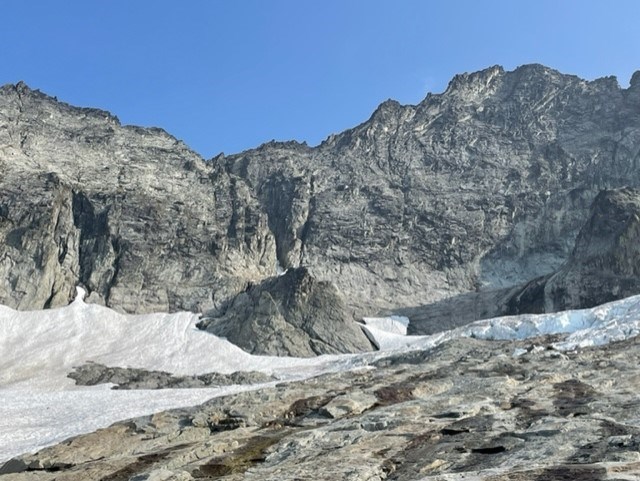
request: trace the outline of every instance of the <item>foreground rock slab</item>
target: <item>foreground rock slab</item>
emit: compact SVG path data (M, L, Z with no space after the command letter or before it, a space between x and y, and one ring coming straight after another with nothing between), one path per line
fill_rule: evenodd
M374 361L368 367L216 399L197 407L166 412L123 422L10 461L0 468L3 481L144 480L320 480L485 480L489 481L561 479L584 480L610 480L637 479L640 475L640 405L637 394L640 384L640 340L636 338L602 347L562 353L550 347L557 337L514 342L481 341L474 339L457 339L429 352L404 353Z

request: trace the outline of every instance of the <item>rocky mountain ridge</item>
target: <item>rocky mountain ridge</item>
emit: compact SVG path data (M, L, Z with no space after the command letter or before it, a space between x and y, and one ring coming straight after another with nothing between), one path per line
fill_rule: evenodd
M0 88L0 239L0 302L23 310L66 304L76 283L85 284L91 300L130 312L216 309L248 286L274 275L278 264L285 268L305 266L317 280L333 282L352 315L359 316L436 302L475 291L510 287L556 271L569 258L578 232L588 218L591 204L601 190L640 184L640 74L635 73L627 90L612 77L588 81L538 65L526 65L509 72L497 67L454 77L444 93L427 96L418 106L385 101L365 123L329 138L316 148L293 142L273 142L233 156L220 155L207 162L162 130L123 126L108 112L72 107L20 84Z
M285 209L270 212L271 226L289 225L289 231L273 228L282 266L310 265L315 276L332 279L342 291L352 294L351 303L370 303L370 307L390 308L434 301L463 292L514 285L554 271L569 257L577 233L587 219L591 203L601 189L638 185L638 83L623 91L613 78L587 82L535 64L507 72L497 66L475 74L456 76L442 95L430 95L418 106L404 106L392 101L384 102L366 123L334 136L316 148L276 143L224 159L228 170L248 180L268 213L275 197Z

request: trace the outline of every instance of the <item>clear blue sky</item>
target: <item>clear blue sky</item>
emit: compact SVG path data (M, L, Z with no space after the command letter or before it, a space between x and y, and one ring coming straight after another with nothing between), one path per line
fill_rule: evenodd
M588 79L615 74L625 88L633 71L640 69L640 1L634 0L280 0L17 0L0 2L0 84L22 81L71 104L107 109L119 117L122 123L162 127L208 158L219 152L234 153L272 139L308 141L312 146L331 134L365 121L379 103L390 97L405 103L418 103L429 91L441 92L455 73L475 71L497 63L510 70L524 63L541 63Z

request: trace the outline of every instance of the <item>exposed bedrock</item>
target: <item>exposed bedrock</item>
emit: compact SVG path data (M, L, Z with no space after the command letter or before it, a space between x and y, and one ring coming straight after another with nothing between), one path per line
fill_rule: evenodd
M37 453L18 456L0 466L2 481L196 480L215 479L275 481L300 479L369 481L373 480L476 479L502 481L579 480L594 481L639 479L640 475L639 455L640 441L638 390L640 386L640 346L637 338L599 347L560 352L552 348L554 337L515 341L487 341L461 338L446 343L433 350L405 353L378 360L371 369L332 373L306 380L212 399L201 406L169 411L127 420L41 450Z
M128 312L192 310L199 311L213 307L229 296L243 290L247 283L273 274L276 262L274 241L264 213L244 181L203 160L183 144L160 129L146 129L120 125L118 119L100 110L75 108L19 84L1 87L0 95L0 241L0 303L23 309L32 309L65 305L73 295L75 285L83 283L89 292L88 301L101 303Z
M636 82L623 90L613 77L589 82L539 65L527 65L508 73L496 66L477 73L456 76L443 94L429 95L420 104L403 106L393 101L384 102L364 124L330 137L316 148L293 142L273 142L240 154L215 158L229 172L246 180L267 213L276 241L279 260L284 267L307 266L317 279L333 281L357 315L431 303L461 294L516 286L559 269L571 254L577 234L589 216L590 205L601 190L640 184L640 85Z
M168 372L160 371L153 371L135 368L110 367L97 363L89 362L75 368L67 376L75 381L76 385L91 386L102 384L113 384L114 389L182 389L245 384L253 384L266 383L276 379L265 374L255 371L239 371L229 374L222 374L214 372L197 375L174 375Z

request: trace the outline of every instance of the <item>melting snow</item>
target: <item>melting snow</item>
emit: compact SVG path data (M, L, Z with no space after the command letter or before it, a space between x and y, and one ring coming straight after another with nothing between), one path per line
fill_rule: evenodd
M365 328L376 341L382 351L402 349L429 349L454 338L465 337L492 340L517 340L549 334L569 334L564 340L553 344L554 348L561 350L571 350L581 347L595 346L626 339L640 334L640 295L588 309L567 311L549 314L507 316L479 321L451 330L428 336L408 336L397 333L395 324L390 319L387 324L375 318L371 324L365 317Z
M569 333L568 337L553 347L565 350L611 342L640 334L640 295L591 309L543 315L527 315L486 320L430 336L406 336L409 320L401 317L381 318L366 318L364 328L380 347L381 352L355 355L325 356L311 359L285 358L250 355L223 339L197 329L198 315L191 313L124 315L102 306L84 303L82 290L77 299L67 307L43 311L21 312L0 305L0 463L18 454L39 449L69 437L94 430L120 420L172 408L198 404L210 398L257 387L243 386L203 389L132 391L110 390L109 386L79 387L66 377L73 367L91 361L113 366L161 370L183 375L211 372L228 373L239 370L258 370L284 380L300 379L324 372L352 369L399 350L428 349L448 340L463 336L487 339L518 339L553 333Z

